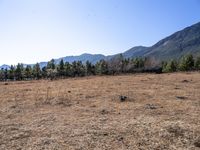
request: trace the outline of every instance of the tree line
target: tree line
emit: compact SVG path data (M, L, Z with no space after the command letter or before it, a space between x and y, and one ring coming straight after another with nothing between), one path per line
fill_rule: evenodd
M183 57L178 61L176 60L172 60L160 63L158 63L155 59L151 58L124 58L123 55L119 55L108 61L104 60L98 61L95 65L88 61L85 64L80 61L75 61L71 63L66 62L62 59L57 65L54 59L48 62L47 65L41 68L38 62L33 66L28 65L26 66L20 63L15 66L11 65L10 69L0 69L0 81L17 80L26 80L51 79L71 77L79 77L95 75L112 75L125 73L146 72L155 72L160 73L164 72L187 71L196 70L200 70L200 56L194 59L192 55L187 55Z
M181 59L177 61L178 60L171 60L167 62L162 62L162 72L165 73L169 72L184 71L189 71L200 70L200 56L196 58L193 57L193 55L189 54L187 55L186 55L182 57L181 58Z

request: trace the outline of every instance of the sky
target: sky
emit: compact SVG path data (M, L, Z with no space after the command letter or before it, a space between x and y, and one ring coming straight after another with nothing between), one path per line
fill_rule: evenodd
M150 46L169 35L175 32L200 21L200 0L0 0L0 65L5 64L17 64L18 62L23 63L30 64L43 61L47 61L53 58L57 58L72 55L79 55L83 53L102 54L108 55L118 53L124 52L132 47L141 45L146 46Z

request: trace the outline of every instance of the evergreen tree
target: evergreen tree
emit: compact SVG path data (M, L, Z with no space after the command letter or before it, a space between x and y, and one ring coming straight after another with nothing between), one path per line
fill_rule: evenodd
M73 62L72 63L72 75L73 77L80 76L78 77L83 76L85 75L85 67L82 63L81 61L76 61L78 62L75 61Z
M78 62L74 61L72 63L72 69L71 67L72 71L72 76L75 77L76 77L78 73L77 68L77 63Z
M53 69L53 71L56 67L55 64L55 60L53 58L52 60L48 62L47 67L47 69Z
M8 74L9 76L8 71L8 70L7 67L4 71L4 80L7 80L8 78Z
M85 67L82 63L81 61L78 61L76 65L77 75L80 77L85 75Z
M108 63L104 60L100 60L100 61L96 63L95 68L95 73L99 75L108 74Z
M65 67L64 69L64 62L62 58L61 60L58 67L58 72L59 76L64 76L65 72L64 74Z
M195 68L196 70L200 70L200 57L197 57L195 61Z
M0 71L0 81L3 81L4 79L4 71L3 67Z
M144 68L145 60L142 58L140 58L136 57L138 58L134 58L130 61L132 61L131 66L132 64L131 68L131 72L133 72L137 71L137 72L142 70Z
M65 62L64 71L65 76L70 77L74 76L73 75L73 71L72 66L69 62Z
M16 68L15 72L16 80L22 80L23 78L23 64L18 63L16 67Z
M179 69L182 71L188 71L193 69L194 67L194 59L192 55L190 54L188 55L187 55L181 58L180 65L179 64Z
M87 76L92 75L96 74L95 73L95 68L93 64L92 66L92 63L88 61L86 61L86 65L85 68L86 70L85 71Z
M128 73L132 72L133 69L134 71L134 63L130 60L132 59L126 58L128 59L124 59L123 64L123 73Z
M36 63L36 65L34 65L33 70L34 77L37 79L40 79L42 75L39 63Z
M101 60L100 62L100 66L101 74L108 74L108 64L105 60Z
M25 69L25 78L30 79L32 78L32 69L30 65L27 65Z
M100 75L102 74L101 68L101 64L99 60L95 65L95 74Z
M42 77L45 78L47 77L47 67L45 65L42 69Z
M173 72L177 71L177 62L174 60L169 61L165 66L164 65L163 72Z
M14 80L15 78L15 69L13 65L11 65L9 72L9 79Z
M162 72L167 72L166 69L168 63L165 61L163 61L162 64Z
M58 73L57 69L56 68L55 61L53 58L52 60L48 62L47 67L47 77L51 79L51 80L55 79Z

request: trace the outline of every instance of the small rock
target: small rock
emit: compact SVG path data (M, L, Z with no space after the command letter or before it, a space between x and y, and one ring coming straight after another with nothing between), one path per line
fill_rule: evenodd
M118 141L123 141L125 139L122 137L118 137Z
M103 115L110 113L106 110L105 109L101 110L100 114L101 113Z
M156 108L158 107L153 104L146 104L146 107L144 108L149 109L158 109Z
M105 133L102 135L107 136L108 136L108 133Z
M181 81L184 83L188 83L190 81L186 80Z
M179 99L183 100L188 99L186 97L182 96L176 96L177 99Z
M119 96L120 101L123 102L129 97L125 96L121 96L123 95Z

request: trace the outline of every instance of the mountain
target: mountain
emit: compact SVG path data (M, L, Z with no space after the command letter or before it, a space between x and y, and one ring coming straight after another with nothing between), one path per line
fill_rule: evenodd
M86 63L86 61L89 61L94 64L98 61L102 59L107 59L108 56L105 56L101 54L92 54L84 53L84 54L77 56L69 56L63 57L56 59L54 59L56 64L60 64L58 63L62 60L60 59L63 59L65 63L66 62L72 63L74 61L82 61L82 63ZM47 66L47 63L49 62L40 62L39 64L42 69L45 66ZM5 69L5 68L9 69L11 67L8 65L2 65L1 67L0 65L0 69ZM34 64L23 64L25 68L28 65L32 66L33 68Z
M150 47L138 46L132 48L128 50L121 54L126 58L143 57L153 57L161 61L163 60L178 59L185 55L189 54L193 54L195 56L200 56L200 22L198 23L193 25L175 33L161 40L154 45ZM117 54L112 57L114 57L120 54Z
M153 57L158 60L178 59L182 56L190 53L194 55L195 56L200 56L200 22L198 23L193 25L175 33L161 40L154 45L150 47L138 46L132 48L128 50L123 53L121 53L125 58L142 57ZM55 60L56 64L58 64L62 58L65 62L73 63L71 62L76 61L82 61L84 64L87 60L94 64L98 61L102 59L109 60L115 57L120 54L105 56L101 54L91 54L85 53L79 56L68 56L56 59ZM47 65L47 62L39 62L40 66L43 67ZM0 68L8 68L8 70L10 66L6 65L2 65Z
M98 61L102 59L106 59L106 56L105 56L101 54L91 54L85 53L79 56L68 56L57 59L55 59L55 62L58 64L62 58L63 59L65 63L66 62L72 63L74 61L82 61L84 63L87 61L89 61L94 64Z
M64 62L68 62L71 63L75 61L81 61L82 63L86 63L86 61L88 61L94 64L98 61L102 59L106 59L106 56L105 56L101 54L92 54L84 53L84 54L77 56L69 56L63 57L56 59L54 59L56 64L60 64L58 63L63 59ZM39 63L41 68L47 65L47 62L41 62Z
M151 56L161 60L175 59L179 59L181 56L191 53L189 54L193 54L195 56L200 55L200 22L198 23L193 25L175 33L168 37L160 41L148 49L144 56Z
M0 69L5 69L3 70L8 69L9 71L10 67L10 66L5 64L1 66L0 65Z

